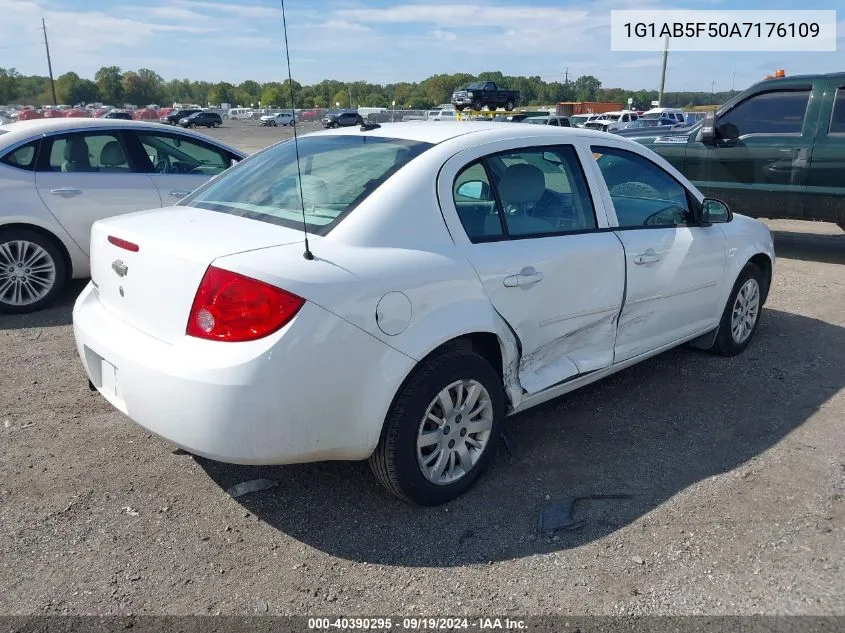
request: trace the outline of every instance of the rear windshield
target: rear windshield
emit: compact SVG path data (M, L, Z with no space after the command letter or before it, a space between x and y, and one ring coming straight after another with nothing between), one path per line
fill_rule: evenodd
M185 198L180 204L221 212L297 229L302 227L304 206L308 231L320 235L325 235L394 173L414 158L430 148L432 144L400 139L352 135L344 136L315 136L302 137L299 141L299 168L301 183L298 177L296 147L292 140L281 143L243 161Z

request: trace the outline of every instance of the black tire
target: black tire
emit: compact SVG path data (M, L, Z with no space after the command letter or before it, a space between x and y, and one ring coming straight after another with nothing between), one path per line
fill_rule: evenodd
M505 110L507 111L511 111L513 110L515 105L513 101L512 100L508 100L505 105Z
M0 231L0 247L6 243L18 241L26 241L37 245L44 250L51 260L55 270L55 276L52 287L46 294L36 301L22 305L12 305L4 296L0 296L0 313L11 314L22 314L37 311L52 304L67 281L67 268L64 257L57 247L50 239L35 231L24 229L11 229Z
M762 305L766 292L762 270L753 263L747 263L738 276L724 309L716 339L710 351L714 353L726 356L734 356L745 350L757 331L762 313ZM738 294L742 288L751 278L757 282L759 297L758 308L750 334L739 343L734 338L731 326L734 305Z
M271 119L270 124L271 126L276 127L277 125L276 121L272 120Z
M192 129L196 127L196 124L194 123L190 123L189 122L188 127Z
M369 459L370 466L377 479L392 493L405 501L424 506L434 506L453 500L465 492L486 469L496 453L504 419L505 403L501 380L494 368L481 356L467 349L451 349L422 361L400 389L386 418L378 446ZM429 481L422 472L418 463L416 443L421 421L434 397L448 385L463 379L477 380L487 391L492 404L493 420L490 434L479 458L470 470L456 481L446 484L436 484Z
M484 106L483 102L479 100L477 100L472 102L472 104L471 109L475 111L481 111Z
M216 121L212 123L212 127L215 128L216 128L220 127L221 123Z
M455 105L455 109L459 112L462 112L465 108L467 106L461 105Z

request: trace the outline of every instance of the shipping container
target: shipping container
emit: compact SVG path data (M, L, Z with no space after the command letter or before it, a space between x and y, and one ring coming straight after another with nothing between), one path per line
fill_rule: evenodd
M556 114L559 116L571 116L581 114L599 114L607 112L623 110L624 103L619 102L559 102L556 107Z

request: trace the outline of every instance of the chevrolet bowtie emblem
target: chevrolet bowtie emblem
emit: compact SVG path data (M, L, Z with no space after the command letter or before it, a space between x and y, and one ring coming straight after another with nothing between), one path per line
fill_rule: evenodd
M112 263L112 268L118 276L123 277L128 273L128 267L123 261L118 259Z

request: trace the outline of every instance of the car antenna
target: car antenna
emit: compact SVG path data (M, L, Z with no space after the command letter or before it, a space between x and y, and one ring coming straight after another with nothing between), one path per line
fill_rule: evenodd
M294 141L295 149L299 191L301 207L304 238L304 250L303 257L307 260L313 260L314 256L309 247L307 228L306 215L300 167L300 157L298 147L298 137L295 122L295 100L290 61L287 32L286 28L285 5L284 0L280 0L282 12L286 59L289 78L290 99L292 112Z

